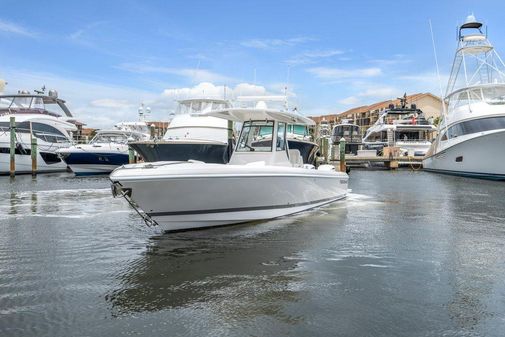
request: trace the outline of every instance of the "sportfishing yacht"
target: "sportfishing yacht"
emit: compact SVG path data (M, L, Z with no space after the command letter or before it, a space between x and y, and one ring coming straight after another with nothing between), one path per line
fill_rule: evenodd
M381 153L383 148L387 146L399 147L402 155L415 156L425 156L431 145L431 140L436 129L436 127L432 125L426 120L422 111L412 104L408 108L406 100L406 95L400 99L402 105L395 107L392 103L379 117L375 124L368 130L363 140L365 149L376 150Z
M72 140L72 132L77 130L75 125L67 121L73 118L63 99L58 98L57 92L51 89L46 95L43 90L33 94L27 91L21 91L17 94L11 95L0 95L0 174L10 174L10 118L15 117L15 174L32 172L31 146L32 138L37 138L37 173L63 171L67 170L67 165L57 156L56 152L59 148L71 146Z
M197 160L210 163L228 163L233 146L232 131L226 120L208 116L202 116L201 114L208 111L232 107L229 101L220 99L199 98L178 101L177 111L165 134L161 140L149 140L128 142L130 146L147 162L182 160Z
M458 45L451 73L445 95L445 100L448 104L447 112L444 105L444 110L437 137L430 150L423 162L424 169L434 172L497 180L505 180L505 167L504 163L505 152L505 65L483 31L483 24L470 15L464 24L459 27Z
M348 174L335 171L333 166L321 165L317 170L311 165L303 164L299 150L290 149L286 138L287 124L314 125L312 120L292 112L269 109L264 104L254 108L232 108L204 113L207 116L218 117L232 121L242 123L242 129L234 151L228 164L216 164L194 161L162 162L127 165L114 170L110 176L113 195L125 197L133 207L135 207L148 223L159 224L164 230L175 230L231 224L274 218L299 212L327 204L345 197L347 193L348 181ZM259 131L269 129L271 142L258 144Z
M341 123L334 126L331 135L331 140L334 145L339 145L342 138L346 139L345 140L345 154L357 154L358 150L362 144L362 138L360 128L358 125L350 123L350 120L344 119Z
M141 140L149 139L149 134L141 130L139 122L133 122L135 128L130 130L125 126L129 123L121 123L122 127L109 130L99 130L89 144L77 144L66 148L62 148L57 151L58 154L76 175L108 174L120 165L128 164L129 158L128 141Z

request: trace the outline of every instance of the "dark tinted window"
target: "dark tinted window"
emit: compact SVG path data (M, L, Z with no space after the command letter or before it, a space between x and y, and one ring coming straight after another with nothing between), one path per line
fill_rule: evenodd
M481 119L462 122L453 126L449 128L448 133L449 138L454 138L459 136L481 132L486 131L500 129L505 129L505 117L490 117Z

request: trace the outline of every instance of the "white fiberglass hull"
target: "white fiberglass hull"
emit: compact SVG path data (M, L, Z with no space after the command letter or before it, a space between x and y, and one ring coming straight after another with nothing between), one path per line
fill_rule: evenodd
M62 161L54 163L47 164L41 156L39 152L37 155L37 173L63 172L67 170L67 165ZM15 174L25 174L32 173L32 162L31 155L15 155ZM0 153L0 175L5 175L9 174L10 170L10 153Z
M132 200L165 230L176 230L216 226L274 218L300 212L344 198L347 192L348 175L333 171L324 171L270 166L252 167L241 165L195 164L186 163L171 165L170 169L164 169L165 174L158 176L156 172L149 173L159 168L141 169L119 168L109 176L113 183L119 183L123 191L130 191Z
M500 130L480 134L455 144L424 159L423 164L424 169L435 172L472 177L499 180L505 180L505 130Z

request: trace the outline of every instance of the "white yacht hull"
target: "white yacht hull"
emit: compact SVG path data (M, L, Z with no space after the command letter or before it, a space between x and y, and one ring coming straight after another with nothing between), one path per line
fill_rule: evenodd
M60 172L67 170L67 166L63 161L56 163L47 164L41 156L39 152L37 155L37 173L41 173ZM31 155L19 155L15 154L15 174L25 174L32 173L32 164ZM6 175L10 173L10 153L0 153L0 175Z
M154 220L165 230L176 230L209 227L268 219L300 212L344 198L347 193L348 175L339 172L310 170L301 168L285 168L272 166L256 167L249 167L242 165L196 164L175 164L169 175L158 177L150 172L157 169L130 169L126 167L115 170L110 177L117 189L116 193L123 191L131 194L131 198L148 216Z
M469 139L464 140L438 152L428 157L423 160L423 166L425 170L441 173L480 178L499 180L505 180L505 130L499 130L479 134Z

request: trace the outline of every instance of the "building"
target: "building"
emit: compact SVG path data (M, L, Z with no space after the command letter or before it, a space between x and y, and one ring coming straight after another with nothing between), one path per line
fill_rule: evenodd
M400 105L400 99L382 101L368 105L358 107L336 114L332 114L320 116L314 116L308 117L312 119L319 125L323 119L329 122L332 126L342 122L342 120L347 120L351 123L359 125L363 133L378 120L381 113L388 108L391 103L396 106ZM432 122L436 117L440 116L442 102L440 98L430 93L419 93L406 96L408 105L414 104L423 111L426 119Z

